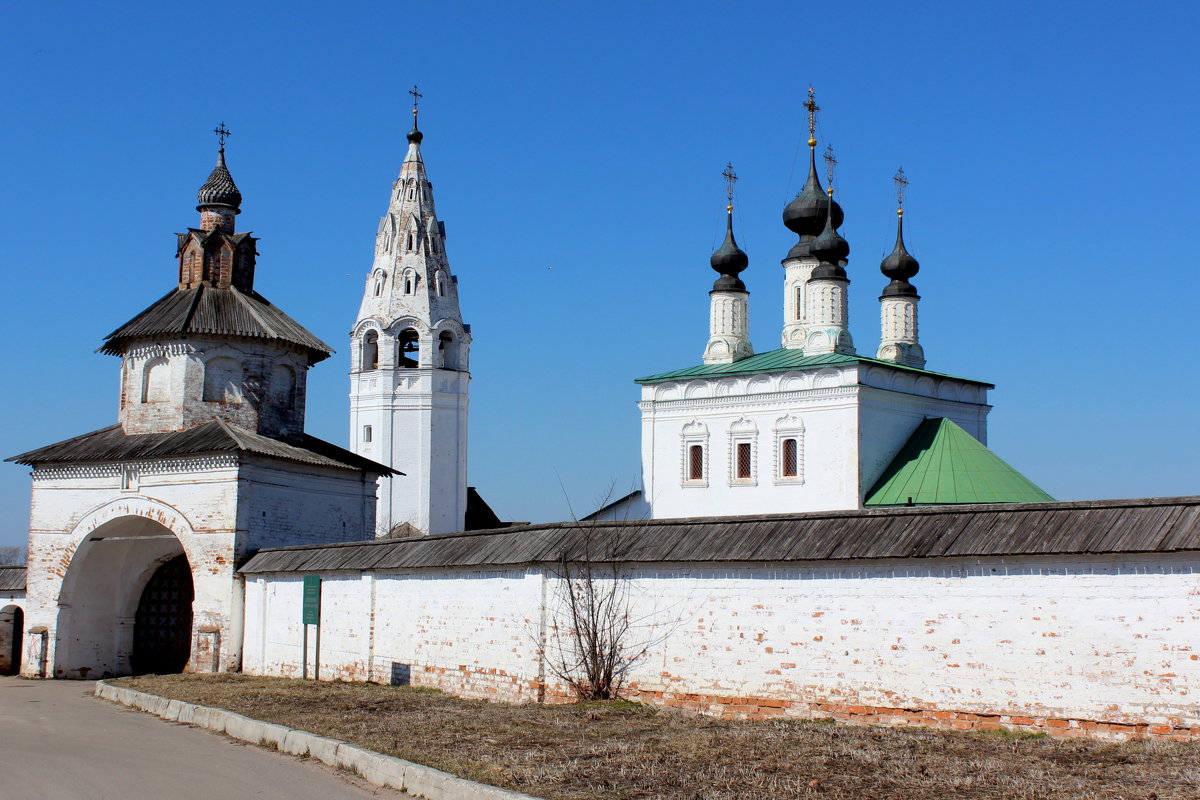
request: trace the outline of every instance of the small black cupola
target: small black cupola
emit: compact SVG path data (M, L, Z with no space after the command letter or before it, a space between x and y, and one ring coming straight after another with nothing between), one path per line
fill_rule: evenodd
M710 261L711 267L721 275L714 283L713 291L728 291L747 292L745 285L738 275L748 267L748 255L737 246L732 226L732 199L733 185L737 178L730 162L722 174L727 182L727 229L724 241L719 249L712 254Z
M419 145L423 139L423 134L418 128L418 104L419 100L423 95L419 92L418 88L415 84L409 92L414 97L412 115L413 113L413 127L407 135L407 141L413 144Z
M242 200L242 195L234 182L225 162L223 141L218 152L217 161L213 170L199 190L197 195L198 203L197 210L202 211L206 208L221 207L231 209L235 214L240 212L240 204Z
M908 281L919 272L919 262L907 251L903 238L903 201L904 189L908 182L901 167L894 179L897 185L898 204L897 215L897 236L893 251L881 262L880 269L883 275L892 280L883 291L883 297L903 295L917 296L916 288Z

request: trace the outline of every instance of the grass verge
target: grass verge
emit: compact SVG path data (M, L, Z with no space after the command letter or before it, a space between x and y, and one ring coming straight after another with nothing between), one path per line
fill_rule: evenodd
M914 728L858 727L799 721L733 722L701 717L685 717L622 701L564 706L513 705L466 700L431 690L348 683L320 683L236 675L172 675L124 679L113 683L183 701L224 708L247 716L336 738L475 780L555 800L744 800L792 800L796 798L938 800L948 798L1114 800L1195 800L1200 786L1200 745L1152 742L1115 743L946 732Z

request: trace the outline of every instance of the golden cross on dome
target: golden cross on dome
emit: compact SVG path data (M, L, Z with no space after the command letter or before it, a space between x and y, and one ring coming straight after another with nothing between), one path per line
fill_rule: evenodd
M902 215L903 211L904 195L909 182L905 175L902 166L893 178L897 188L898 215Z
M808 112L809 139L808 143L810 147L815 147L816 141L815 137L816 113L820 108L815 101L815 94L814 89L811 85L808 90L808 100L803 104Z
M223 150L226 139L232 134L226 127L223 121L212 131L218 136L219 146Z
M838 163L833 150L832 145L828 145L823 156L827 166L827 177L829 185L828 193L832 194L833 190L833 181L835 168Z
M731 162L728 162L721 176L725 179L727 186L727 211L732 212L732 200L734 188L734 184L738 179L732 167Z

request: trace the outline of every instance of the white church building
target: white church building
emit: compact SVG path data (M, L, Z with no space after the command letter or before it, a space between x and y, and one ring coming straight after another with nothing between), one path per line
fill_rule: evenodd
M1057 503L986 448L989 383L928 370L918 335L917 261L905 248L901 201L895 248L881 263L880 340L872 355L858 354L848 323L849 245L838 231L845 214L816 174L815 103L809 95L809 178L782 219L798 240L782 260L785 297L779 349L754 354L749 335L748 255L735 243L730 188L725 241L711 258L710 337L697 345L699 363L640 378L643 488L578 522L502 525L466 483L470 329L464 322L415 122L384 218L351 337L349 449L304 433L307 369L328 357L330 348L255 291L256 239L234 226L243 202L221 151L198 196L199 226L177 236L177 281L166 295L108 336L101 350L122 359L117 424L10 458L33 470L28 569L0 571L0 666L33 678L80 678L183 670L297 676L316 668L301 618L305 578L320 578L320 678L418 685L496 701L563 702L572 694L556 667L573 642L563 605L573 563L601 564L632 630L622 691L633 700L729 718L814 717L877 724L1044 731L1056 736L1200 740L1200 664L1193 652L1200 632L1200 497Z

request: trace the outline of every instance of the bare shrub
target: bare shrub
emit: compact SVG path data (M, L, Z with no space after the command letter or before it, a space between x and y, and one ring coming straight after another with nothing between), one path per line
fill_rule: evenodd
M633 557L631 543L612 530L585 524L579 528L577 547L564 550L557 567L557 601L550 611L552 628L557 634L545 655L547 668L581 700L603 700L618 697L632 668L646 653L650 642L640 640L636 633L637 621L633 615L630 580L626 565Z

